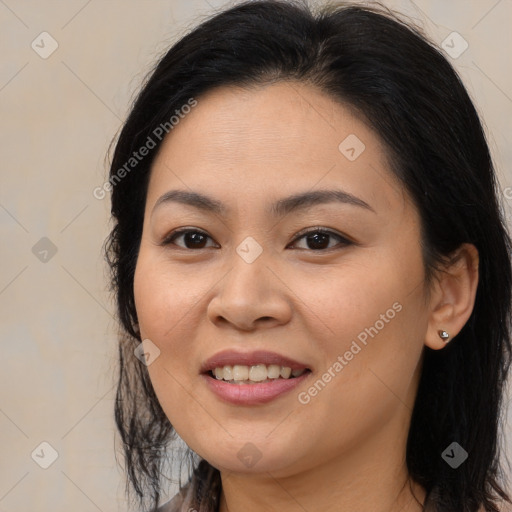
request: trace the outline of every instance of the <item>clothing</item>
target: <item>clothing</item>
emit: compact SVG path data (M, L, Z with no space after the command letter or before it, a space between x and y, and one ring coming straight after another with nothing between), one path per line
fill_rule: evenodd
M158 512L218 512L220 499L221 483L220 472L203 459L193 473L190 479L170 501L158 508Z

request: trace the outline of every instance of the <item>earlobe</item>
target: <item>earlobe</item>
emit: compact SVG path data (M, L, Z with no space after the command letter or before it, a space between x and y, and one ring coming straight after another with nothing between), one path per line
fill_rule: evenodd
M447 343L450 337L449 333L444 330L439 330L438 333L440 337L443 341L443 342Z
M432 349L437 350L444 348L460 331L468 320L473 310L478 282L478 274L479 258L478 251L474 245L466 243L460 246L451 258L449 263L439 272L435 288L431 295L429 321L425 340L425 344Z

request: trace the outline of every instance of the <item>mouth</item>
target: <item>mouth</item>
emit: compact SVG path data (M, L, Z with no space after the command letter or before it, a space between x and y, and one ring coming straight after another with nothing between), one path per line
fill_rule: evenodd
M310 377L314 369L309 365L276 353L262 350L250 352L241 352L233 350L225 350L214 355L204 362L200 370L200 374L208 389L218 398L225 402L239 406L254 406L267 403L283 396L288 395Z
M226 383L239 385L262 384L279 380L287 380L294 379L312 371L308 368L300 368L292 369L291 367L274 364L267 365L262 363L252 365L230 365L218 366L206 372L209 377L226 382Z

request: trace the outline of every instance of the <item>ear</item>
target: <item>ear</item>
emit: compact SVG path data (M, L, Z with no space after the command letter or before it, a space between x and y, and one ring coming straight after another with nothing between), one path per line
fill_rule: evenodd
M438 275L430 296L430 311L425 343L430 348L436 350L441 349L456 336L467 322L473 310L478 282L478 275L479 257L477 248L472 244L464 243L452 255L449 263L445 265ZM450 337L445 341L439 336L439 331L446 331Z

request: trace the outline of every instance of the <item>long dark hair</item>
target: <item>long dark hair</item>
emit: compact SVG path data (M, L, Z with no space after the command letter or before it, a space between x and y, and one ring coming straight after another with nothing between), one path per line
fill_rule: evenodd
M441 263L464 242L474 244L479 252L479 281L473 313L455 340L442 350L425 349L422 372L408 437L406 463L411 476L428 491L428 505L438 511L475 512L482 504L486 511L497 511L497 499L511 500L501 486L499 432L501 427L504 386L511 361L511 241L505 225L501 195L481 122L469 95L450 63L419 29L381 5L372 7L343 3L314 12L304 2L248 1L214 15L175 43L154 67L135 101L115 146L109 175L114 225L105 246L120 324L119 343L119 373L115 417L122 440L129 486L152 511L160 501L162 468L169 442L176 434L157 400L145 367L132 354L141 340L133 294L134 273L141 239L145 201L151 165L164 135L174 129L170 119L184 106L215 87L235 84L245 88L281 80L296 80L313 85L354 110L378 134L388 149L391 169L415 202L422 220L422 245L428 285ZM454 440L470 454L467 460L454 470L440 456ZM153 147L142 159L130 160L142 146Z

